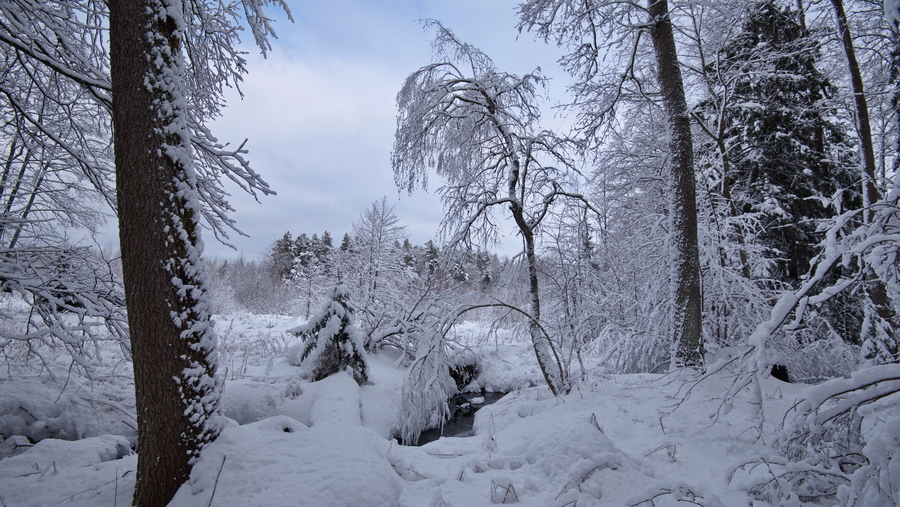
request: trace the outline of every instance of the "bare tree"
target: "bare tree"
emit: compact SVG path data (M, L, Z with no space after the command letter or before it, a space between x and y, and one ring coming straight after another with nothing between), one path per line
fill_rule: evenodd
M655 58L654 68L659 88L659 99L665 112L669 138L668 181L671 255L670 264L674 302L673 342L675 364L683 366L698 366L703 364L702 307L693 150L689 116L668 3L664 0L649 0L646 7L631 1L590 0L576 3L565 0L530 0L520 5L520 28L534 31L546 40L553 40L572 51L560 61L577 80L572 88L585 134L592 142L613 114L622 97L629 93L645 96L651 92L635 73L644 47L641 41L644 34L650 37ZM618 65L611 74L604 60L612 54Z
M9 259L22 257L23 252L87 252L81 245L73 245L69 236L73 229L90 236L116 208L112 144L108 38L108 7L106 1L22 0L0 4L0 70L4 77L0 82L0 150L6 155L0 179L0 249ZM223 184L228 179L253 195L273 193L243 158L246 151L219 142L203 124L220 113L224 85L237 85L246 70L246 61L237 47L240 15L248 15L258 42L267 48L266 37L272 29L256 7L241 10L238 3L225 7L213 2L188 3L184 44L192 70L187 88L191 104L187 120L197 176L198 213L218 238L226 242L230 232L237 231ZM25 301L34 301L22 280L72 278L72 273L47 271L49 267L64 269L68 264L25 263L6 275L24 277L13 280L6 277L5 290L16 291L22 286ZM53 325L54 332L70 342L75 336L63 326ZM115 298L101 305L114 308ZM20 333L4 337L22 337Z
M845 55L853 95L861 158L860 165L862 175L864 204L868 209L864 215L866 221L871 222L875 215L874 205L881 197L876 178L875 152L868 105L862 77L845 10L843 0L831 0L837 24L837 29ZM866 273L867 292L876 317L884 323L882 325L889 335L895 333L897 327L885 286L875 273L870 270ZM896 341L889 337L885 337L894 349L893 354L897 356ZM875 339L885 339L876 336ZM863 333L868 333L864 328Z
M0 176L0 286L3 291L32 305L27 321L3 327L0 347L25 340L31 352L40 355L37 345L66 346L75 361L87 369L85 341L116 339L127 349L127 331L121 289L108 264L95 257L92 249L70 238L91 234L107 219L102 206L114 203L110 135L106 112L108 80L103 77L103 46L92 46L93 27L105 11L101 2L34 4L30 2L8 2L0 5L0 138L0 148L4 155Z
M396 314L389 309L391 301L399 298L398 283L402 278L400 253L396 247L406 236L404 227L399 225L400 219L394 212L394 207L387 204L387 197L374 202L354 221L352 229L354 244L353 261L346 267L355 271L352 275L356 278L358 307L360 311L368 349L378 346L373 340L373 333L382 326L390 325Z
M489 57L477 49L458 40L452 32L436 22L428 22L437 32L434 44L436 61L409 75L397 97L399 111L392 161L398 186L411 191L421 183L426 186L428 168L433 170L447 182L440 189L447 209L443 225L452 245L473 240L495 241L498 233L497 212L507 210L522 241L530 294L531 337L539 365L552 392L557 394L569 391L568 382L552 343L538 328L541 317L541 307L536 248L539 227L556 200L562 197L581 197L564 191L565 179L573 173L562 151L562 142L549 132L538 130L539 111L536 101L538 89L546 82L539 73L517 76L498 71Z

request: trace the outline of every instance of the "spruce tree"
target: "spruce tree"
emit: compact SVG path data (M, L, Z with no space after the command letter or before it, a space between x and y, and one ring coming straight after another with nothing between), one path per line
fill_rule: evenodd
M289 352L289 362L296 366L301 366L304 375L315 381L321 380L339 371L346 370L360 386L368 381L367 355L363 346L363 337L361 332L352 322L352 309L349 304L351 293L342 285L338 284L328 288L327 301L321 310L305 324L287 331L302 338L303 342Z
M764 245L780 253L784 260L777 265L774 277L794 285L807 272L820 240L816 221L830 217L834 213L819 198L829 198L840 188L846 189L844 205L859 205L859 194L855 190L856 178L846 162L850 141L844 131L826 115L824 101L831 89L830 83L816 67L819 56L816 42L800 21L797 11L781 9L772 1L753 3L742 32L732 44L728 44L711 70L718 82L731 83L731 106L725 111L726 139L731 160L731 173L727 175L737 210L760 214L766 227L760 239Z
M342 252L350 252L352 249L352 241L350 237L349 233L345 233L340 244L339 249Z
M286 232L283 237L275 241L270 248L270 252L269 257L271 273L281 280L286 280L290 278L294 259L293 246L293 240L290 232Z

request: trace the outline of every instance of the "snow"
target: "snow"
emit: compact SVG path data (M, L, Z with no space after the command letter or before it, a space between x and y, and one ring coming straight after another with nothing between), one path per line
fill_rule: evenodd
M900 23L900 0L885 0L884 7L885 19L891 23L895 25Z
M216 506L244 506L252 504L271 506L306 505L315 506L384 506L397 505L401 490L401 481L386 459L390 443L367 428L350 424L337 425L315 424L310 428L286 416L276 416L243 426L235 425L225 428L217 440L204 450L189 482L180 489L170 505L187 506L208 506L211 498ZM340 384L358 389L354 380L344 374L349 382Z
M543 383L527 335L496 340L473 339L469 345L483 367L476 386L512 390L507 396L477 412L474 437L445 437L420 447L401 446L393 437L406 370L388 353L370 354L371 382L360 387L345 371L315 383L301 379L285 355L295 338L284 331L303 323L291 317L239 315L216 318L225 383L222 402L226 423L218 439L203 449L188 483L182 486L170 506L236 505L473 506L512 503L529 506L680 505L769 505L748 495L754 476L739 469L729 483L729 473L744 462L773 453L752 431L756 412L749 392L739 392L729 410L719 410L732 371L694 385L690 398L676 406L693 379L687 375L606 375L593 358L586 358L589 374L567 396L553 397ZM133 492L136 457L131 450L135 437L124 411L134 413L133 398L120 399L131 375L120 366L106 380L89 382L74 376L52 380L44 370L12 369L0 383L0 428L7 437L16 431L42 441L7 453L0 463L0 500L5 506L94 505L127 505ZM766 431L777 432L785 413L808 386L764 378L760 380ZM51 430L11 429L17 402ZM89 392L92 399L115 399L116 408L98 404L85 413L82 400ZM876 445L896 449L896 434L880 431ZM98 375L111 372L115 363L110 360L94 368ZM885 470L883 480L894 480L898 473L895 467ZM65 372L65 355L55 362ZM774 441L774 433L765 435L763 441Z

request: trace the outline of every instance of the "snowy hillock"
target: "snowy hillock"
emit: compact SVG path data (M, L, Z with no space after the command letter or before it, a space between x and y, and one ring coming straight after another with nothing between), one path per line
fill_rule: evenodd
M333 427L322 424L308 427L286 416L276 416L243 426L233 425L225 429L219 438L204 451L192 474L190 482L181 488L170 505L185 506L208 506L212 497L212 505L231 506L262 505L271 506L305 505L316 506L382 506L397 505L401 490L401 481L385 458L390 444L371 430L361 426L343 425Z
M283 331L299 324L295 318L243 315L217 320L225 384L222 401L228 423L219 439L204 449L188 483L180 489L171 506L322 505L385 506L473 506L512 503L529 506L776 505L752 498L747 491L760 480L739 465L770 455L784 415L808 386L761 379L764 420L760 439L749 391L740 392L730 404L721 399L733 373L722 373L695 385L696 378L685 373L665 375L609 375L587 357L588 372L569 395L554 398L543 385L529 345L513 336L463 343L478 360L480 374L473 384L489 390L510 390L509 395L477 412L473 436L445 438L417 447L402 446L394 439L405 371L389 353L370 354L370 381L361 387L345 371L316 382L304 381L285 356L294 339ZM4 442L23 443L16 456L0 459L0 501L6 506L85 505L128 505L133 492L136 461L133 449L133 399L119 399L130 384L129 372L107 360L94 371L107 377L88 381L74 373L52 380L46 371L21 369L0 381L0 421L26 421L2 425ZM55 364L61 374L68 365L61 356ZM88 396L96 402L85 410Z

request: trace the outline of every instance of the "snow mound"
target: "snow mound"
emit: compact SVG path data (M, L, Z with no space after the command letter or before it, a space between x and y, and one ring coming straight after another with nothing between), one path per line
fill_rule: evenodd
M217 440L205 448L192 473L191 480L180 489L171 503L180 507L205 506L214 498L213 505L222 507L251 505L262 498L267 506L319 505L340 506L398 506L401 489L398 477L386 459L389 443L368 428L344 425L335 428L324 425L310 428L286 416L277 416L242 426L232 426L225 429Z
M316 393L311 409L310 418L311 426L349 425L358 426L362 425L361 416L360 387L347 372L342 371L314 383Z
M487 347L477 350L478 363L481 370L476 380L466 387L467 391L471 392L480 390L505 393L529 387L544 385L543 377L531 346L526 344L502 344L491 350Z
M61 469L84 467L118 459L131 453L130 442L125 437L114 435L104 435L73 441L68 441L49 438L40 441L21 454L0 460L0 477L8 477L25 476L33 474L45 474L49 471L55 473Z
M271 383L256 381L256 379L227 380L222 393L221 404L225 416L234 420L240 424L246 424L258 421L265 418L279 415L278 411L285 399L285 387Z
M443 438L418 448L398 446L390 453L391 463L404 480L402 505L463 506L513 503L537 507L654 505L658 507L690 504L711 507L747 504L747 493L724 483L724 473L732 462L736 446L744 447L740 440L730 436L732 426L723 423L712 431L705 420L719 401L697 393L695 403L660 422L661 408L671 403L682 384L676 381L661 382L655 374L605 378L563 397L553 397L546 388L530 388L515 392L476 413L475 437ZM746 420L746 412L735 410L728 419ZM421 499L433 499L430 504L421 504Z
M57 379L44 375L26 375L14 379L0 379L0 442L15 436L27 437L32 443L49 438L65 440L75 440L107 434L116 434L135 437L134 394L130 379L112 375L103 381L86 379L75 376ZM0 449L0 458L20 451L13 446L9 444Z

